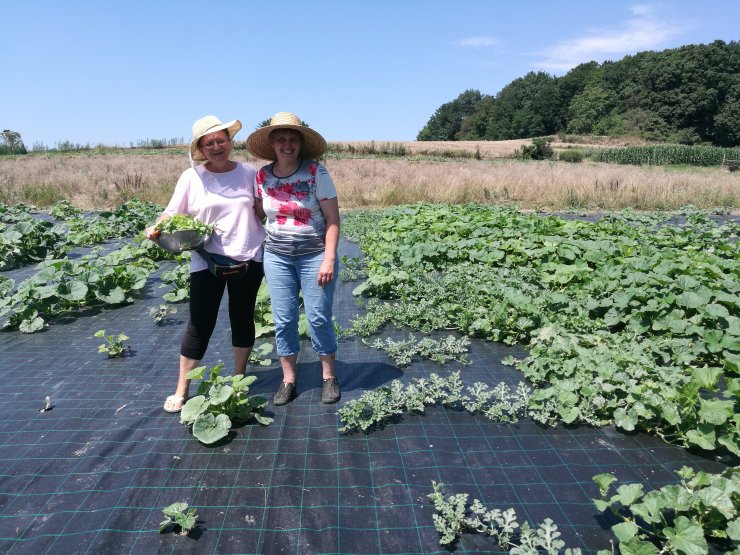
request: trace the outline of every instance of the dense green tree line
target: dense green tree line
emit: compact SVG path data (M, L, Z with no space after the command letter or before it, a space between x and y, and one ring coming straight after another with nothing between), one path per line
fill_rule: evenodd
M485 95L476 90L467 90L454 100L440 106L417 136L417 140L501 140L533 137L560 133L606 135L636 135L647 139L688 144L710 143L721 146L740 146L740 42L719 40L707 45L690 45L658 52L649 51L626 57L619 61L599 64L593 61L579 65L560 78L541 72L532 72L511 82L494 96Z

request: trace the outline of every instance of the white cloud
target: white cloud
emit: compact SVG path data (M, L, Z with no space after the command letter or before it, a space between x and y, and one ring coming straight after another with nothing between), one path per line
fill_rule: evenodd
M554 70L568 70L581 63L592 61L602 62L606 59L614 59L640 51L655 49L669 39L674 37L682 30L679 26L665 19L659 17L653 5L644 4L630 7L632 17L616 28L591 30L583 36L559 42L540 53L546 57L539 64L542 68Z
M472 37L461 39L455 42L456 46L464 47L483 48L485 47L496 46L500 44L499 40L493 37L480 36L478 37Z
M656 12L656 7L648 4L644 4L642 5L635 5L629 8L632 13L636 16L649 16Z

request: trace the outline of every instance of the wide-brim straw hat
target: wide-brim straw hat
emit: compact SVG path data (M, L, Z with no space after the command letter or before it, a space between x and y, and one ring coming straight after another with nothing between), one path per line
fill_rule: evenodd
M327 149L327 144L324 138L317 132L302 124L299 117L289 112L279 112L272 117L268 125L257 130L250 134L246 141L246 149L255 157L264 160L276 161L276 156L271 144L269 136L274 131L278 129L292 129L301 133L302 137L300 155L302 159L315 159L321 156Z
M198 147L198 141L205 135L222 130L227 130L230 139L233 139L234 135L243 127L239 120L233 120L227 123L223 123L216 116L208 115L197 120L192 126L192 130L194 138L191 143L190 152L192 160L202 161L207 159Z

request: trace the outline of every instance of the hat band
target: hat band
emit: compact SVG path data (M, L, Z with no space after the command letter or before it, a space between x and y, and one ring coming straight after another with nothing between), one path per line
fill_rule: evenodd
M223 123L217 123L219 124L215 124L205 130L201 133L198 138L200 138L204 136L204 135L208 133L208 131L214 128L220 126L218 125L223 125Z

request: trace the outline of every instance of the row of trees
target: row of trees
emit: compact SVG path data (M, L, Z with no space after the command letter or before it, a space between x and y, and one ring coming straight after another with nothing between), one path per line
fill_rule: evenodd
M417 136L417 140L501 140L533 137L560 133L606 135L636 135L651 140L671 141L686 144L710 143L720 146L740 146L740 42L727 43L719 40L707 45L690 45L658 52L642 52L615 62L581 64L559 78L543 72L532 72L511 82L494 96L484 95L477 90L467 90L454 100L440 106Z

